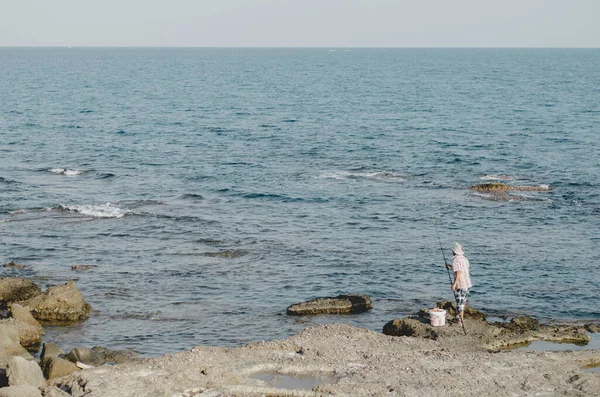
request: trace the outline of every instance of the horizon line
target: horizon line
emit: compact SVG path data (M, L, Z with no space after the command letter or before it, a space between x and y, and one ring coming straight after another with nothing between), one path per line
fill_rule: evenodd
M355 46L258 46L186 46L180 45L166 46L144 45L71 45L66 44L62 45L0 45L0 48L97 48L112 49L116 48L131 49L229 49L600 49L600 47L582 46L557 47L549 46Z

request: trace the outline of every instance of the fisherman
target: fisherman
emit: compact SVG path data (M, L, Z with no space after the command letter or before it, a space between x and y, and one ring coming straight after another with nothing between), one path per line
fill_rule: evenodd
M448 270L452 269L454 273L454 279L451 288L455 295L457 303L457 316L458 324L461 325L464 318L464 310L469 290L472 286L469 270L470 265L468 260L464 255L464 251L462 247L459 243L456 242L452 250L453 256L452 265L446 264Z

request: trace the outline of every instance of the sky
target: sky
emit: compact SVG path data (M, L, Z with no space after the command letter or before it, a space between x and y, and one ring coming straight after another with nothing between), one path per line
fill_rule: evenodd
M596 47L600 47L600 0L0 0L0 46L138 46L181 47Z

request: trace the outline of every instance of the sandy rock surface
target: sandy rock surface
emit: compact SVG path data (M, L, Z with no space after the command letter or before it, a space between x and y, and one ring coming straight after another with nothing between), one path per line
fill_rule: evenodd
M582 367L600 364L600 350L549 352L535 352L488 350L482 344L476 328L485 322L466 319L465 324L470 331L466 337L459 326L446 326L437 340L393 336L345 325L335 324L312 327L283 341L261 342L233 349L205 347L196 347L187 352L112 366L107 365L82 371L54 381L58 385L69 389L72 396L218 396L222 395L259 396L419 396L600 396L600 375L583 371Z

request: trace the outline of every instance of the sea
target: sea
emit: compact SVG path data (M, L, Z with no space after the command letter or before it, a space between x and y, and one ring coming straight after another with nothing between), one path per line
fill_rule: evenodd
M386 322L453 298L444 261L451 261L451 246L461 243L471 264L471 305L495 316L530 315L543 321L580 322L600 320L600 49L388 49L334 48L0 48L0 263L26 264L24 269L0 267L0 277L24 277L44 288L74 280L93 311L83 323L47 327L44 339L67 349L79 346L134 350L147 357L186 350L198 345L233 347L256 341L285 338L317 323L344 323L380 332ZM356 315L287 316L288 305L312 299L353 293L370 295L373 309ZM499 197L467 189L486 182L538 187L543 191L515 191Z

